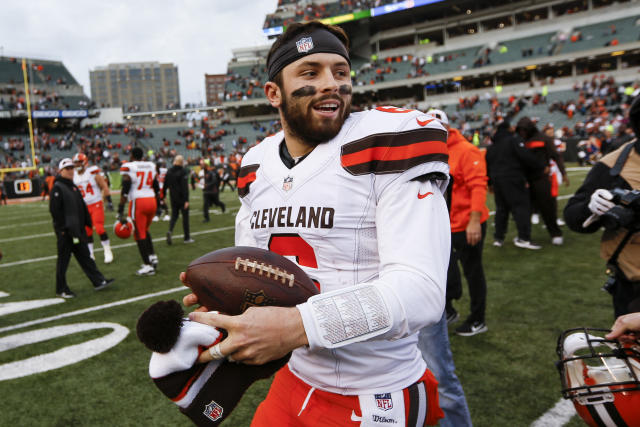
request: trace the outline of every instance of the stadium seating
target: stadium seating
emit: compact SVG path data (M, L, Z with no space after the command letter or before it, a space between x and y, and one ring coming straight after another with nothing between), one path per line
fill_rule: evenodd
M567 39L560 47L557 53L567 53L596 48L608 46L615 40L620 44L639 40L640 30L636 24L639 16L631 16L631 17L579 27L571 31ZM615 32L611 31L615 27Z

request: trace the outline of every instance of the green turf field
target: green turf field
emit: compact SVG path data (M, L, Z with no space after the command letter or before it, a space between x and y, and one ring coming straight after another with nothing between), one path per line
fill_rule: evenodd
M158 275L138 278L135 274L141 260L133 240L120 240L110 232L115 258L111 265L103 265L101 249L97 253L97 264L107 277L116 277L116 282L105 291L95 292L75 261L71 261L67 279L78 298L29 310L14 303L55 298L55 239L46 201L0 207L0 249L4 254L0 267L0 424L4 426L165 426L190 425L189 420L155 388L147 374L150 353L136 340L135 325L138 315L154 301L171 298L179 300L187 293L177 278L192 259L212 250L233 245L234 215L240 205L235 194L227 191L221 195L228 208L225 214L213 209L210 223L202 224L201 191L191 193L191 229L195 244L183 245L181 222L176 225L172 247L164 243L168 222L153 222L151 232L160 262ZM541 225L533 227L533 240L545 246L538 252L515 248L511 242L515 228L512 223L504 248L491 246L493 227L490 219L484 254L488 286L487 333L471 337L451 336L451 344L459 375L467 396L475 426L528 426L560 400L559 377L554 366L556 339L562 330L577 326L609 327L613 319L610 297L599 289L604 280L603 261L598 258L599 235L578 235L565 229L565 246L551 246L548 235ZM269 381L261 381L251 388L225 425L230 426L248 426L255 408L266 392ZM63 367L10 380L4 378L24 369L37 369L57 355ZM570 172L572 186L561 188L561 195L572 194L585 177L586 171ZM463 299L455 304L463 317L468 313L468 293L465 287ZM59 338L45 334L55 331L54 327L66 327ZM96 355L82 359L87 349L100 349ZM107 223L113 224L116 214L107 211ZM567 425L581 426L580 418L574 417Z

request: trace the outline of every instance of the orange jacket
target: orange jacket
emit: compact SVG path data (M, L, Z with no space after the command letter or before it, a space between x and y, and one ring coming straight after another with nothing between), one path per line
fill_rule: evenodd
M489 216L489 211L486 205L487 185L488 179L486 171L486 162L483 152L464 138L457 129L450 128L447 143L449 158L450 174L453 178L453 184L450 217L452 232L464 231L468 224L471 210L481 212L481 223L485 222Z

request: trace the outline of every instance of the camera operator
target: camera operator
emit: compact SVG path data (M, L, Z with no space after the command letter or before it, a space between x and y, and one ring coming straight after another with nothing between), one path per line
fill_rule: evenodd
M582 185L568 203L564 211L565 220L570 229L583 233L592 233L603 227L605 228L601 242L601 257L607 260L608 273L610 277L603 288L612 294L615 317L635 311L640 311L640 139L636 138L603 157L594 165ZM629 111L629 121L636 135L640 135L640 96L634 100Z

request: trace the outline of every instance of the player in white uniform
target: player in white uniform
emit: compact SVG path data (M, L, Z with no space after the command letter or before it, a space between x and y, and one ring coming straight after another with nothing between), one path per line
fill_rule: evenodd
M151 235L148 231L157 208L156 197L158 190L158 184L156 178L156 167L154 163L149 161L143 161L143 150L136 146L131 153L131 161L123 164L120 169L122 177L122 189L120 203L118 209L119 221L126 222L124 207L127 197L130 202L128 215L133 219L135 227L134 236L143 261L143 264L136 274L141 275L154 275L159 261L153 247Z
M109 238L104 228L104 211L103 198L107 199L110 195L109 187L98 166L88 166L88 159L86 155L82 153L77 153L73 158L75 168L73 180L75 185L79 188L89 212L92 220L93 228L86 227L87 236L89 240L88 244L91 258L95 259L94 250L93 227L95 229L100 238L104 251L104 262L107 264L113 262L113 255L110 245Z
M288 365L277 373L268 395L254 416L252 426L267 426L277 419L280 425L363 425L370 426L435 424L442 416L437 397L437 383L427 368L416 345L420 328L438 322L443 312L450 245L449 217L443 193L448 181L446 131L439 122L418 111L387 107L349 115L351 96L350 64L347 51L348 42L342 30L317 23L294 24L273 44L268 58L269 79L264 88L271 105L279 109L284 131L265 139L244 156L237 184L242 203L236 222L236 245L258 246L292 257L318 285L322 292L295 308L257 307L232 317L214 313L193 312L189 318L228 330L228 337L219 344L220 353L247 364L260 364L295 350ZM192 293L183 299L186 306L198 302Z

